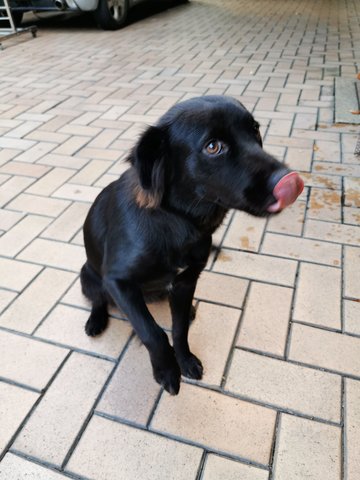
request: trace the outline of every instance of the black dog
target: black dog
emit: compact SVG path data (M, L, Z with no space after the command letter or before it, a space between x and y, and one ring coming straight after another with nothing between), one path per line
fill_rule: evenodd
M241 103L229 97L207 96L189 100L174 106L161 118L156 126L149 127L142 136L129 157L131 167L117 180L103 190L92 205L84 225L84 236L87 260L81 271L82 292L92 301L92 311L85 328L88 335L95 336L106 328L108 321L107 304L112 301L127 315L135 331L149 351L155 380L172 394L178 394L181 374L189 378L201 379L203 370L201 362L190 351L187 339L193 296L198 278L206 264L211 246L211 235L219 226L230 207L258 216L265 216L280 210L294 201L303 188L302 180L263 150L258 124ZM170 345L166 334L157 324L144 303L147 298L161 295L168 292L172 316L173 349Z

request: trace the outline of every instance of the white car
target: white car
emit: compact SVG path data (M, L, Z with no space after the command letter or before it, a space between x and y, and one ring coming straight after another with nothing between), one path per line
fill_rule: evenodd
M104 29L109 30L115 30L121 27L125 23L129 8L145 0L10 0L9 2L14 20L17 25L20 24L24 12L31 11L39 12L43 11L84 12L92 12L99 26Z

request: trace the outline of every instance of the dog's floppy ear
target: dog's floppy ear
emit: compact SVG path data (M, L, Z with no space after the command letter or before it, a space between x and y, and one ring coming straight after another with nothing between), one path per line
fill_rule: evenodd
M138 174L139 180L139 184L136 188L135 196L136 202L140 207L151 208L155 208L160 205L164 191L165 177L165 149L166 133L164 128L153 126L147 129L141 137L133 152L132 162Z

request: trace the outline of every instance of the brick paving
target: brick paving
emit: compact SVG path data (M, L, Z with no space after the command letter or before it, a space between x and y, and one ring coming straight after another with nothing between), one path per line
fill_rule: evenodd
M360 164L354 153L358 130L350 125L334 125L334 77L355 78L360 51L360 6L355 0L200 0L164 11L115 33L72 27L41 28L37 40L12 40L0 56L0 480L40 479L251 480L359 480L360 462ZM134 336L128 322L114 309L109 329L98 339L86 338L83 328L90 308L80 293L78 274L84 259L81 226L90 204L100 190L124 171L126 154L141 130L179 100L202 94L232 94L252 110L260 123L266 149L301 172L307 187L298 202L281 215L265 221L232 211L213 239L219 248L212 256L195 292L199 311L190 332L190 344L206 367L202 382L184 381L179 396L171 397L153 381L146 352ZM170 328L168 305L156 303L149 308L163 327Z

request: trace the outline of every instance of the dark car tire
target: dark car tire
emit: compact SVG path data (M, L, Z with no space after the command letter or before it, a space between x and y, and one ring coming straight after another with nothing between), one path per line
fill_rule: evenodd
M125 23L128 13L129 8L129 4L128 0L99 0L98 7L94 12L94 16L97 23L102 29L107 30L115 30L121 28Z
M14 23L16 27L19 27L21 24L23 17L23 12L19 11L13 11L11 12Z

